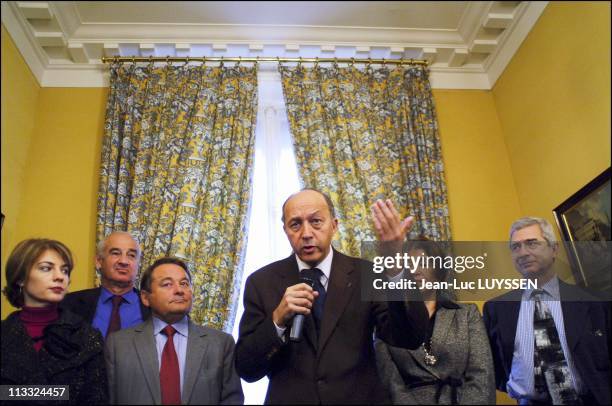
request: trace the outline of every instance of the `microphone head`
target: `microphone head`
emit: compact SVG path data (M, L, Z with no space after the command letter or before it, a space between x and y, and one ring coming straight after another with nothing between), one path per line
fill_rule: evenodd
M300 273L300 282L308 284L310 287L314 287L315 282L319 277L318 273L316 272L312 269L303 269Z

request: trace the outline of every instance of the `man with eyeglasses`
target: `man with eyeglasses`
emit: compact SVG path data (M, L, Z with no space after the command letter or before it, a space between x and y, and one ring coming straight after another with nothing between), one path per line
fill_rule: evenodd
M538 289L515 290L485 303L484 318L493 354L497 388L507 393L520 404L610 404L610 322L609 304L600 302L593 296L581 288L565 283L558 278L553 265L558 253L558 245L551 224L544 219L535 217L523 217L511 225L509 245L514 266L523 277L537 282Z

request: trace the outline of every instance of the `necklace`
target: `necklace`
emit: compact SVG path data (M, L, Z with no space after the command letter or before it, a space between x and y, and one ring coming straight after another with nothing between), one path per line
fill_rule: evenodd
M423 348L425 356L424 357L424 361L426 365L430 366L434 366L437 362L437 357L431 353L431 338L427 343L423 343Z

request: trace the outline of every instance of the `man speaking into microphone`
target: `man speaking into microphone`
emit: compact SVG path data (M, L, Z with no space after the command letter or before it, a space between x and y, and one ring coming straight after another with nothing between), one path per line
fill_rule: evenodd
M390 399L377 374L373 344L373 333L391 345L415 350L422 343L428 320L427 312L422 302L414 301L372 302L361 299L361 272L372 272L372 264L358 258L349 257L332 248L331 242L338 225L331 199L322 192L312 189L305 189L287 198L283 206L283 227L294 253L286 259L272 263L256 271L247 279L244 296L244 313L240 322L239 337L236 348L236 368L240 376L250 383L268 375L269 383L266 399L266 404L285 403L327 404L336 403L390 403ZM391 203L377 202L375 222L380 241L403 240L411 225L408 219L401 222Z

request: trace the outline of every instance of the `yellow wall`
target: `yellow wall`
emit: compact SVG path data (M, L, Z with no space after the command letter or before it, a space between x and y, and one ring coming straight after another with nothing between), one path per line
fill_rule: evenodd
M610 165L611 132L610 117L610 2L581 3L550 2L546 9L496 84L492 92L506 143L522 214L545 217L554 223L552 210Z
M23 202L22 197L25 183L28 177L26 165L34 130L40 87L36 79L21 56L9 34L2 24L1 33L1 118L1 180L2 184L1 205L1 211L6 216L2 228L1 248L2 252L2 284L4 288L4 265L10 249L16 244L15 235L17 227L17 218ZM6 301L2 295L2 316L5 316Z
M75 269L72 275L70 290L77 290L93 286L96 200L98 181L97 176L99 165L107 88L40 88L3 27L2 35L2 212L7 216L2 231L2 273L4 282L4 264L9 253L18 241L31 237L46 237L60 240L70 247L75 257ZM2 319L13 310L2 296Z
M493 97L490 91L466 90L434 90L434 95L445 167L451 224L453 239L457 241L479 240L486 241L506 241L507 231L512 221L520 216L520 208L510 164L501 127L498 118ZM496 404L516 404L504 393L496 391ZM476 302L481 311L484 303Z
M507 150L522 215L532 215L546 218L554 224L553 209L610 165L610 2L588 3L550 2L541 16L497 82L492 92ZM506 395L498 392L498 403L511 401Z
M22 239L31 236L47 236L64 242L72 249L75 256L75 272L71 279L71 291L93 286L94 253L98 175L107 88L41 88L36 123L30 156L28 158L28 178L23 192L29 201L21 208L17 238Z
M506 241L508 226L519 216L520 211L509 160L491 92L474 90L433 90L436 105L444 162L453 239L459 241L477 240L490 241Z

